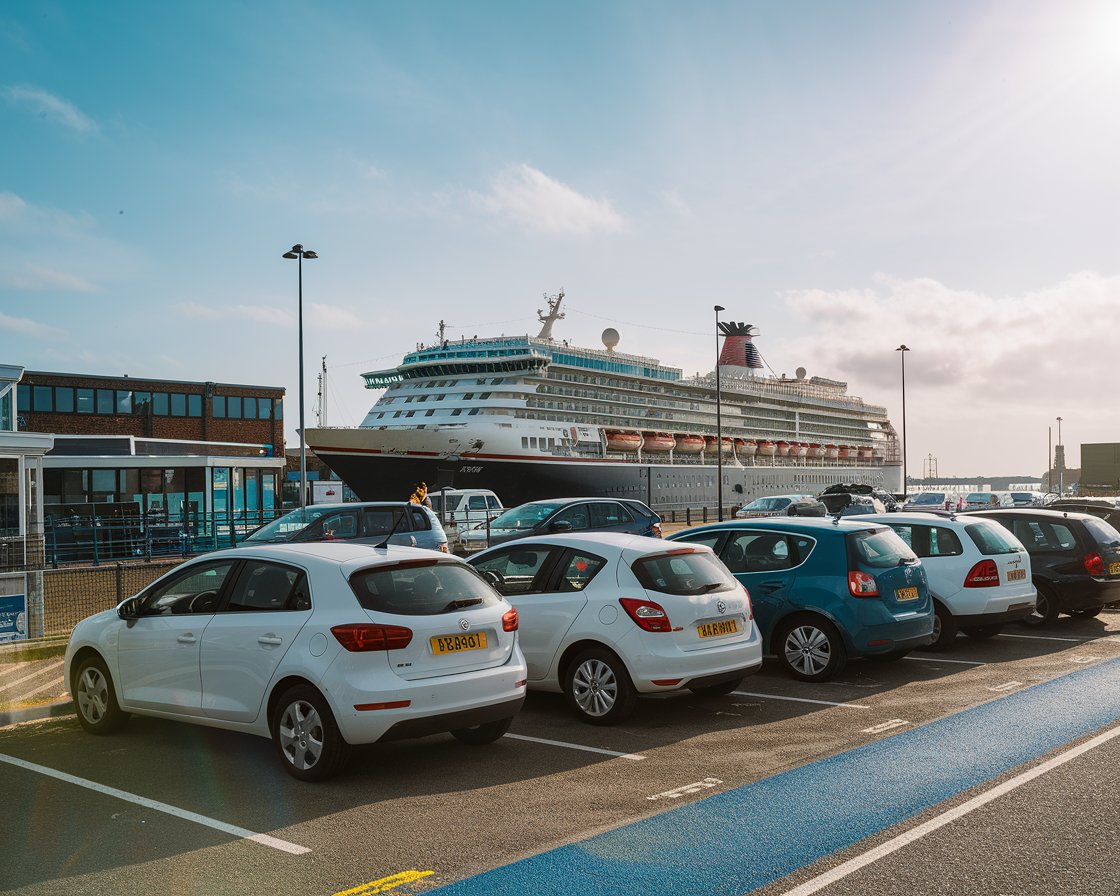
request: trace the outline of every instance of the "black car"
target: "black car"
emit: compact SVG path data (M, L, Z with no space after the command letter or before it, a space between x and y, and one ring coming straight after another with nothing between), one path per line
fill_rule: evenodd
M1114 502L1103 499L1067 498L1056 500L1045 506L1047 510L1090 514L1096 516L1120 530L1120 508Z
M1106 521L1088 514L1041 509L1009 509L976 511L973 515L991 517L1009 529L1025 547L1031 559L1032 576L1037 592L1036 611L1023 623L1036 625L1053 621L1061 611L1077 617L1096 617L1105 605L1120 600L1120 532Z
M817 500L824 505L829 515L840 516L889 512L897 509L893 497L870 486L856 483L848 484L840 483L827 488L819 495Z
M507 510L489 524L488 541L490 546L517 539L545 534L579 531L604 532L620 532L657 537L661 536L660 517L641 501L629 499L583 498L560 498L527 503ZM487 534L481 526L471 532L484 539Z

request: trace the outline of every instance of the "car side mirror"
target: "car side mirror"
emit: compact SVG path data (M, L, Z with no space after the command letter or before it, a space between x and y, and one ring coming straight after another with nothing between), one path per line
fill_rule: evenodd
M140 617L140 597L132 597L122 602L117 608L118 616L123 619L130 620L134 620Z
M573 527L570 521L562 520L553 521L549 526L549 531L554 532L563 533L572 531Z

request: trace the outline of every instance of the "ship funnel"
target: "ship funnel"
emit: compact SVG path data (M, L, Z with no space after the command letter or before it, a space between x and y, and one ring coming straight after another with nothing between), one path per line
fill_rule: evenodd
M753 325L741 322L719 322L719 328L725 337L724 345L719 357L719 365L724 366L736 366L751 369L760 369L765 367L760 355L752 340L753 336L759 335Z

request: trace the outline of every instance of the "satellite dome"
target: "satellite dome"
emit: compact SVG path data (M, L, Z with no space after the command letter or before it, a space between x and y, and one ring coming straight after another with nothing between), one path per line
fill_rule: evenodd
M807 372L804 367L798 367L795 372L796 378L800 380L805 379Z
M608 351L612 351L617 345L620 339L620 336L617 330L613 328L607 328L602 333L601 338L602 342Z

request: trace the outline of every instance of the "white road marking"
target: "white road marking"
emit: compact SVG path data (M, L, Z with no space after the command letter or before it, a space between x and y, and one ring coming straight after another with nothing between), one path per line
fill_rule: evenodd
M941 657L911 656L907 656L902 659L920 661L934 663L944 663L959 664L979 666L987 665L987 662L952 659Z
M783 896L811 896L828 886L960 818L1035 779L1120 735L1120 728L1114 728L1033 768L898 836L865 853L850 860L786 892Z
M64 664L64 660L60 660L43 667L28 675L16 680L0 686L0 691L6 690L31 680L41 675L59 668Z
M701 790L715 787L724 781L713 777L707 777L703 780L648 797L647 800L672 799L677 799L683 796L701 791Z
M1010 681L1006 683L998 686L986 688L988 690L994 692L1001 692L1008 691L1016 687L1024 685L1023 683L1018 681Z
M870 709L869 706L859 704L835 702L803 698L790 697L778 695L766 694L752 692L732 691L732 695L760 698L774 700L796 702L841 707L861 709Z
M910 724L907 720L899 719L893 719L886 722L861 730L865 733L871 733L875 734L880 733L897 728L904 727Z
M60 694L65 690L64 678L60 677L45 684L34 690L22 693L21 699L30 698L50 689L59 689Z
M290 854L297 855L308 853L310 849L268 835L255 832L164 803L84 779L0 753L0 761L97 792L227 833L235 837L252 841Z
M506 733L504 737L572 749L612 756L635 761L645 760L645 756L608 750L599 748L565 742L522 735Z
M1092 641L1101 640L1094 638L1068 638L1047 636L1001 633L995 637L1038 640L1077 643L1084 643Z

